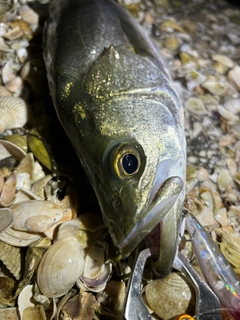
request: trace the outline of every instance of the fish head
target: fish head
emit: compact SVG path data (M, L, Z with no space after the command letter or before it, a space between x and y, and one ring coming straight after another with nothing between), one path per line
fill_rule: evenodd
M74 145L92 184L98 199L104 219L114 242L124 256L128 255L163 218L174 204L184 188L185 170L185 140L183 128L183 118L181 105L169 82L153 64L145 59L134 54L110 47L94 62L87 74L84 85L85 100L75 105L73 109L76 131L76 141Z

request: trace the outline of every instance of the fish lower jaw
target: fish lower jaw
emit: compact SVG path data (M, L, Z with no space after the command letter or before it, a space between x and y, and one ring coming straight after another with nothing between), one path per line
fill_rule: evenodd
M174 204L177 198L182 190L183 186L183 182L181 178L177 177L171 177L167 180L166 180L162 187L160 188L158 193L159 197L158 196L159 201L154 201L154 203L151 203L144 214L144 218L137 222L134 226L130 232L120 243L116 244L120 251L123 256L127 256L151 231L166 215Z

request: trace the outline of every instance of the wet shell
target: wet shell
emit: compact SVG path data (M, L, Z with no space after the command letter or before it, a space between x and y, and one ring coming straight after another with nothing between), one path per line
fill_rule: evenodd
M52 162L45 145L41 136L38 132L37 130L33 129L28 137L28 144L30 149L37 159L46 167L50 170L52 170Z
M64 237L53 244L44 255L40 263L37 274L37 282L40 289L43 294L48 298L53 297L59 297L63 295L68 292L75 283L81 273L82 273L84 265L84 259L83 252L77 239L73 237Z
M11 228L8 229L4 231L5 232L0 233L0 240L1 240L7 244L18 247L23 247L27 246L36 241L40 239L40 235L28 232L26 232L15 230Z
M28 109L26 103L23 99L14 97L0 97L0 133L1 133L8 129L19 128L24 126L28 120Z
M17 181L16 174L14 173L12 173L7 179L4 184L0 198L0 202L2 206L10 206L13 202L15 198L16 187Z
M3 139L12 143L20 148L25 152L27 153L27 138L28 137L17 134L12 134L14 135L5 136Z
M1 260L9 271L13 274L16 279L18 280L20 279L21 269L22 269L21 262L21 253L20 248L12 246L0 241L0 258Z
M190 305L192 295L191 290L189 286L184 279L184 277L177 273L170 273L167 277L160 279L155 280L149 283L146 287L146 296L147 302L152 310L160 317L163 319L169 319L178 314L185 313L188 309Z
M58 221L62 218L63 214L63 210L59 204L53 202L40 200L31 200L29 201L25 201L17 203L11 206L11 210L13 210L14 214L14 229L19 230L26 231L39 232L43 232L47 230L50 226Z
M0 159L2 159L4 158L2 154L4 148L8 154L7 156L7 154L4 156L8 157L9 155L14 157L18 160L21 161L26 155L26 153L20 148L14 144L8 141L2 140L0 140L1 149L0 147L1 152L0 155ZM1 100L1 96L0 98Z
M13 220L13 213L10 209L6 208L1 208L0 211L0 232L4 231L12 224Z

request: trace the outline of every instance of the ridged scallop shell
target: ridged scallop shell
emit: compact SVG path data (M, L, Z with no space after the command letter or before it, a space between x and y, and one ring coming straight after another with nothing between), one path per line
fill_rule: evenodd
M1 133L8 129L19 128L23 127L26 123L28 120L28 109L26 103L23 99L14 97L0 97L0 133Z
M21 271L22 267L21 262L21 249L17 247L12 246L0 241L0 259L6 267L14 276L18 281L20 278Z
M48 298L53 297L59 297L63 295L68 292L75 283L83 270L84 264L84 259L83 252L81 249L80 243L78 241L75 237L65 237L60 239L53 244L44 255L39 265L37 273L37 282L40 289L43 294Z

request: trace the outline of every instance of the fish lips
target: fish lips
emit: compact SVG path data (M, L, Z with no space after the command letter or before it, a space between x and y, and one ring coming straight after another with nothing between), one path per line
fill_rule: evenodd
M176 201L176 200L182 191L184 186L184 182L179 176L168 177L155 194L142 214L143 218L137 222L131 231L124 240L117 244L116 245L119 249L122 255L126 256L145 238L158 223L164 218Z

